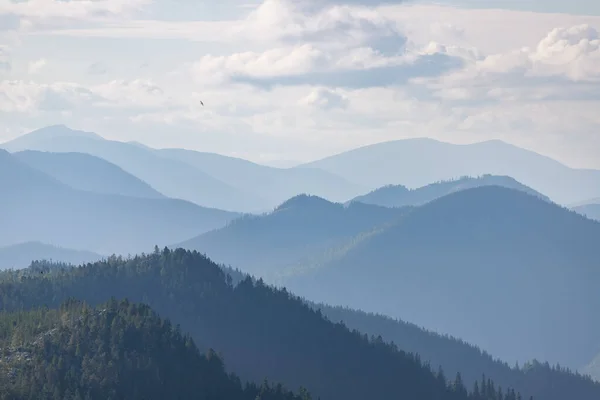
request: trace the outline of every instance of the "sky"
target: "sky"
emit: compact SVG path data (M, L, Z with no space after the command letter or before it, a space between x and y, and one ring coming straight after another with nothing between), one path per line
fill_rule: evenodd
M498 139L548 155L572 167L600 169L600 3L596 0L443 0L433 1L337 0L93 0L0 0L0 143L46 125L60 124L95 132L109 139L140 142L155 147L181 147L230 155L274 165L313 160L367 144L414 137L429 137L452 143L467 143Z

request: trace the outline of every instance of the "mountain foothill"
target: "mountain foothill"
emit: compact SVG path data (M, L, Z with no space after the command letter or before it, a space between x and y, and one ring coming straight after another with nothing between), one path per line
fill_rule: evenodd
M600 326L595 315L600 307L600 250L600 171L572 169L542 155L498 141L456 145L428 139L410 139L367 146L291 168L275 168L224 155L184 149L156 149L138 143L109 140L97 134L57 125L43 128L0 145L0 371L0 399L173 398L279 400L337 399L510 400L600 399Z

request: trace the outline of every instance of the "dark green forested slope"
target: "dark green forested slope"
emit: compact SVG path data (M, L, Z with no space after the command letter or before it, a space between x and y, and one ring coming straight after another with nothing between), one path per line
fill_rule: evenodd
M70 298L57 309L40 308L29 312L0 313L0 399L42 399L65 400L103 399L160 400L166 399L239 400L298 400L309 399L308 395L297 396L277 386L269 388L268 383L259 388L254 384L243 387L238 377L226 373L221 359L211 350L205 356L201 355L190 337L181 333L179 327L159 318L149 307L111 299L107 304L94 308Z
M538 399L552 400L575 399L593 399L600 395L600 384L593 381L586 376L579 375L561 367L535 361L519 366L512 367L476 347L461 340L427 331L415 325L380 315L368 313L341 307L333 307L325 305L314 305L328 318L334 322L343 321L347 327L372 335L381 335L384 340L397 343L403 350L420 354L422 360L430 362L433 368L441 366L448 376L453 376L459 371L466 385L470 385L474 382L479 381L482 373L504 387L512 387L519 392Z
M357 332L351 332L343 324L334 324L290 294L247 279L235 286L220 268L202 255L180 249L173 251L166 250L128 260L112 257L105 261L74 269L52 269L41 275L38 269L0 274L0 309L7 310L27 309L45 305L53 307L71 296L95 304L102 303L112 296L144 302L191 334L201 349L213 348L224 355L225 363L243 379L259 382L266 378L293 388L304 386L315 396L330 400L397 399L446 400L515 399L515 393L506 389L503 397L495 387L493 397L468 396L459 375L455 385L448 385L445 376L435 374L416 357L398 350L396 346L384 343L381 338L371 340Z
M553 366L536 361L526 363L522 366L511 366L476 347L462 340L430 331L413 324L378 314L370 313L344 307L337 307L305 301L312 308L319 311L333 323L342 323L350 329L372 336L381 336L384 341L396 343L403 351L418 354L423 362L430 364L433 370L441 367L447 376L454 376L459 372L467 388L478 382L481 387L481 377L484 375L503 387L510 387L527 396L532 396L537 399L554 400L561 400L573 397L579 399L594 399L600 395L600 383L595 382L588 377L558 366ZM223 267L224 271L232 277L234 284L241 282L249 275L230 267ZM583 373L599 376L597 365L590 365ZM600 355L595 364L600 364Z

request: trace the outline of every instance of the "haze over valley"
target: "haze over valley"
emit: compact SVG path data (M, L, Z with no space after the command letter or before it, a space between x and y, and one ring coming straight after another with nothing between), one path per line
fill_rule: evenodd
M600 18L589 0L561 4L534 0L518 5L495 1L411 2L280 0L167 3L163 0L0 1L0 399L27 399L376 400L600 400L600 145L599 139Z

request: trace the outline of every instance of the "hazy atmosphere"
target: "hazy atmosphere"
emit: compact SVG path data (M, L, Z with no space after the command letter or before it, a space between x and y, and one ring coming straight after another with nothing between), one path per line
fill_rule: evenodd
M233 400L600 400L600 101L600 2L590 0L442 0L438 1L332 0L197 1L183 0L0 0L0 400L184 399Z

